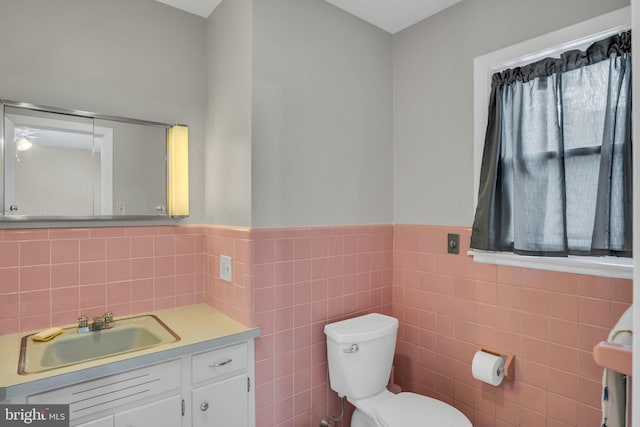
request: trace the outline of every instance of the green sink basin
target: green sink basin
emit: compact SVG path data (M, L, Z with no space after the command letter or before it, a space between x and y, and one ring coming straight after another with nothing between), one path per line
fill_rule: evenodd
M159 345L178 341L180 337L158 318L152 314L127 318L116 319L116 324L114 328L82 333L77 333L77 329L73 327L63 329L63 333L48 342L38 342L31 339L32 334L22 337L18 374L36 373L97 359L135 351L152 347Z

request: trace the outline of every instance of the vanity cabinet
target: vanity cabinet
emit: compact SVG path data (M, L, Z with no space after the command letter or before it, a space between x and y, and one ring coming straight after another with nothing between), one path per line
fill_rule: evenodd
M246 398L248 385L247 376L240 375L197 388L192 391L192 399L193 427L221 426L248 427L248 402Z
M218 426L224 426L245 427L249 426L249 402L247 398L251 391L252 385L251 377L246 374L248 366L248 356L247 342L199 354L192 356L192 400L193 427Z
M27 396L26 403L31 404L70 404L69 408L72 425L75 419L86 419L108 411L116 413L125 408L140 408L149 401L155 401L169 394L179 396L182 392L181 378L182 364L181 358L165 362L72 385L65 387ZM180 406L176 405L174 410L180 414Z
M90 421L76 426L79 427L114 427L113 415L108 415L110 416L100 418L92 421Z
M178 426L182 425L182 417L181 413L182 397L178 395L143 405L139 407L117 413L91 421L77 425L76 427L136 427L159 426Z
M221 347L182 355L173 359L55 389L13 399L11 403L56 404L69 404L71 427L209 427L214 426L255 427L254 356L254 341L251 339Z
M114 427L129 427L168 426L178 426L182 425L182 413L181 409L182 403L182 397L177 395L122 412L114 414Z

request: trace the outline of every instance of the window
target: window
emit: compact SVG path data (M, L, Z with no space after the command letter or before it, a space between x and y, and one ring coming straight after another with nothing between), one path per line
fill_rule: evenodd
M490 106L488 121L484 121L486 136L479 187L479 194L471 246L485 251L503 251L535 256L600 255L631 256L630 42L630 32L619 33L630 17L628 8L544 37L544 41L536 40L476 59L476 115L478 111L478 95L482 81L482 70L488 77L489 71L500 70L492 76L491 100L482 107ZM553 262L554 270L582 272L562 267L569 262ZM529 55L523 48L540 45L537 54ZM560 43L551 48L548 41L563 38ZM520 48L518 63L512 55ZM476 116L476 139L479 124ZM627 277L606 273L615 277Z

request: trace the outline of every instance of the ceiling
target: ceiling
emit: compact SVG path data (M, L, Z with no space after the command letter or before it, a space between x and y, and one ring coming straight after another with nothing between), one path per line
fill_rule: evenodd
M157 0L157 1L205 18L207 18L216 7L220 4L222 0Z
M325 0L328 2L392 34L402 30L462 0ZM207 18L214 9L219 5L222 0L156 0L158 1L199 16Z

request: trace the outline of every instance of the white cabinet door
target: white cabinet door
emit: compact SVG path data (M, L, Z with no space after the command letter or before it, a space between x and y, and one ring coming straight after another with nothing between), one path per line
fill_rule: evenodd
M192 403L193 427L248 427L248 406L247 375L240 375L192 390Z
M114 427L114 420L112 415L109 415L109 416L98 419L85 423L75 426L78 427Z
M180 427L182 424L182 398L179 396L173 396L126 411L115 414L115 427Z

